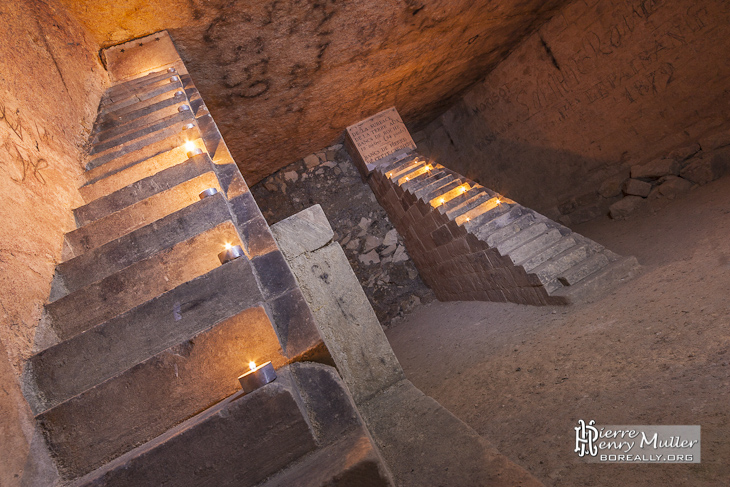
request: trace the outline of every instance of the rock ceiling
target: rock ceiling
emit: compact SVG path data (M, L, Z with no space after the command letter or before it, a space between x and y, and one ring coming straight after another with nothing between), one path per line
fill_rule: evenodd
M390 106L396 106L411 130L417 130L443 112L463 91L486 74L529 33L551 16L567 0L389 0L354 1L332 0L102 0L94 2L58 0L86 26L103 48L164 29L168 30L250 185L280 168L336 140L346 126Z

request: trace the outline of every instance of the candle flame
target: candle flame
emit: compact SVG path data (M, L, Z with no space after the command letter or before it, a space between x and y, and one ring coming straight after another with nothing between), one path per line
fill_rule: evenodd
M463 193L467 191L465 190L467 190L465 186L462 186L460 189L460 191Z
M226 250L230 250L232 247L232 245L230 243L226 242L225 244L225 248Z
M405 181L409 181L409 178L407 177L406 176Z
M466 219L467 222L471 220L470 219L468 216Z
M445 201L444 198L441 198L439 201L440 204L444 204Z
M192 141L187 141L186 143L185 141L184 147L187 152L189 152L193 151L196 147L195 143Z
M249 367L251 371L254 371L256 368L256 363L254 361L250 361L249 363Z
M496 204L499 204L497 205L501 204L501 201L498 197L496 200Z

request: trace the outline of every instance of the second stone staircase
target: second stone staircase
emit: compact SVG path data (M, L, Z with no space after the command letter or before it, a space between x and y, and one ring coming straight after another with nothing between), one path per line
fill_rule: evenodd
M537 305L566 304L596 297L615 283L631 277L638 266L635 258L619 256L595 242L439 164L427 160L414 151L404 149L376 162L369 178L371 187L397 229L404 237L407 249L416 264L423 279L441 300L472 300L505 301Z

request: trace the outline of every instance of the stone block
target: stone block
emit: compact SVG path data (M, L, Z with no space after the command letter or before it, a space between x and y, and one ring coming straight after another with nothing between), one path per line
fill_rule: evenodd
M180 124L188 123L194 120L194 115L191 110L185 110L183 111L177 111L173 114L142 127L135 130L133 129L115 136L111 132L108 139L94 143L89 153L92 155L134 144L140 139L156 133L161 133L173 127L180 127Z
M328 349L352 395L357 405L382 389L404 378L403 372L383 332L379 322L344 253L338 243L332 243L316 251L300 255L290 262L306 300L312 308L316 324Z
M646 201L644 198L637 196L626 196L609 207L609 214L612 219L623 219L627 217L636 210L644 205Z
M118 211L107 215L65 235L65 242L74 257L105 244L189 206L199 200L198 194L205 189L213 187L220 191L220 187L215 172L209 171L189 180L183 182L169 189L152 195L148 198L137 202Z
M246 192L238 196L229 200L228 202L230 210L239 226L244 224L249 221L256 218L263 218L260 210L253 196L250 192Z
M296 288L296 281L288 265L279 249L257 257L251 260L254 271L258 277L263 295L267 300L275 298L282 295L292 289Z
M159 438L140 447L79 481L78 486L91 487L156 486L168 484L183 487L239 485L256 485L292 462L317 448L311 428L296 399L297 391L282 369L276 381L242 397L233 396L192 418Z
M263 308L257 307L243 312L166 350L40 414L38 418L61 470L68 476L83 474L124 453L158 436L188 418L241 389L236 378L247 370L249 360L260 362L271 360L277 368L285 364L277 338ZM271 429L271 422L280 420L272 417L268 421Z
M109 320L188 281L207 273L221 265L217 255L223 248L223 243L240 244L237 232L231 222L226 222L206 232L202 233L113 274L52 302L45 307L53 328L87 330L94 326Z
M563 237L558 229L550 229L532 240L508 252L510 259L517 265L519 265L546 248L551 246Z
M690 160L688 165L682 169L679 176L694 183L702 185L719 178L727 172L728 164L730 161L730 150L723 149L712 154L704 154L700 157L696 157Z
M730 130L723 130L723 131L704 137L700 139L699 144L704 152L712 151L716 149L730 145Z
M74 215L79 226L83 226L93 221L98 220L110 214L176 186L212 170L211 160L204 154L193 157L185 162L163 170L153 175L138 181L126 187L91 202L74 210Z
M631 178L627 180L624 184L623 189L624 194L638 196L643 197L647 197L651 190L651 184L640 180Z
M129 311L83 333L70 322L66 328L53 328L62 342L35 355L28 360L27 373L35 379L25 383L36 384L36 392L26 394L33 410L38 413L119 373L178 343L189 339L204 330L261 302L262 298L248 261L242 257L215 269Z
M654 179L669 175L675 175L679 174L680 168L679 162L672 158L663 158L654 160L642 165L635 165L631 167L631 178L652 178ZM630 194L638 194L636 193L627 193Z
M691 182L682 178L674 176L670 176L657 188L659 193L663 196L671 200L680 195L689 191L692 186Z
M500 242L497 246L498 251L503 255L507 255L511 251L529 242L543 233L547 232L548 228L546 224L542 222L535 222L534 224L522 229L510 237Z
M558 280L565 286L570 286L574 285L583 279L592 274L607 266L609 262L606 256L600 253L594 255L563 272L558 276Z
M319 354L322 343L322 338L318 330L310 309L299 287L295 287L277 298L271 300L267 303L275 330L286 355L292 359L303 356L313 359L321 357L310 357Z
M315 205L279 222L270 228L282 252L287 260L291 260L305 252L310 252L320 248L332 241L334 234L320 205Z
M78 189L87 204L98 198L111 194L140 180L152 176L158 172L184 162L188 159L186 149L181 145L175 145L171 147L162 147L160 151L150 157L132 158L123 163L118 165L113 161L101 167L86 172L88 182Z
M687 159L691 157L701 150L699 143L695 143L689 145L678 148L669 153L667 157L674 159L681 163Z
M151 256L158 252L231 219L223 194L218 194L199 201L150 225L146 226L86 253L58 265L56 271L69 293L111 275L126 267Z
M269 228L263 217L257 217L241 225L237 225L244 247L249 258L253 259L279 250Z

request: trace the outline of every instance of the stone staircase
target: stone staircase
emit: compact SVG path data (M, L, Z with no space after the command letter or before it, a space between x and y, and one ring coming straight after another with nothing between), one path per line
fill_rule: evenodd
M329 358L300 290L206 108L166 33L161 33L110 49L105 54L114 84L104 95L90 141L85 185L79 190L87 204L74 210L78 228L65 235L64 260L57 268L41 334L45 342L25 366L23 381L24 391L64 482L75 485L195 486L206 485L391 485L390 477L349 395L333 368L299 360ZM270 362L278 369L279 379L247 395L241 395L237 377L247 370L249 361ZM246 255L222 265L217 257L226 244L241 245ZM217 194L200 199L199 192L215 187Z
M624 258L559 224L440 165L426 160L414 151L402 149L376 162L370 174L370 183L378 199L405 240L407 249L416 264L423 279L436 293L440 300L472 300L509 301L524 304L542 305L565 304L595 298L615 283L631 277L638 265L634 257Z

